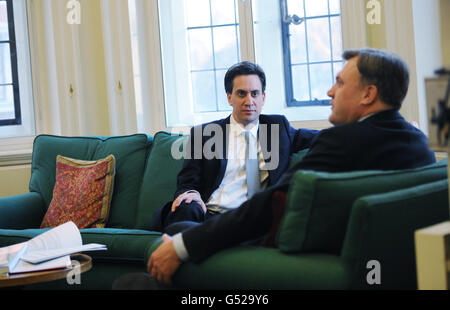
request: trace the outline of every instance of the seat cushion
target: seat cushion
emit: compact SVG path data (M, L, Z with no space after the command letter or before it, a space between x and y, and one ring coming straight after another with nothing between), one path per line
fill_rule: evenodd
M173 200L173 196L176 190L177 176L183 165L183 143L187 142L188 136L178 135L165 132L159 132L155 134L151 152L150 153L144 175L139 198L137 221L136 229L151 229L152 220L154 211L169 201Z
M239 246L219 252L200 263L194 263L188 262L181 265L174 276L173 281L177 289L223 289L234 290L238 289L289 290L309 290L320 289L333 290L348 289L350 282L350 276L348 267L342 261L339 256L324 254L303 254L287 255L276 248L267 248L251 246ZM147 255L147 259L157 247L161 240L154 242Z
M96 243L104 244L108 247L106 251L94 251L85 253L96 259L104 260L131 261L143 262L143 271L145 271L145 262L146 254L154 241L161 237L161 233L139 230L106 228L93 228L89 229L84 229L80 230L83 242L83 244ZM22 242L26 241L48 230L47 227L42 229L12 230L0 230L0 247Z
M366 195L380 193L414 186L447 178L447 170L446 161L420 168L395 171L371 171L340 173L328 173L308 171L300 171L296 173L289 190L285 216L283 217L280 227L277 240L278 247L284 252L323 252L333 254L340 254L352 205L357 198Z

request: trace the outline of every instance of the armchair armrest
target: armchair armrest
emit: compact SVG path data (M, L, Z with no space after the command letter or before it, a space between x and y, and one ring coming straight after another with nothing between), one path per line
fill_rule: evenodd
M432 225L449 219L448 198L448 183L446 179L440 181L380 194L364 196L357 199L353 205L344 243L340 256L352 271L352 288L362 289L417 289L414 241L414 232L418 229ZM366 279L375 273L369 273L375 269L370 261L375 261L379 263L380 283L375 285Z
M0 198L0 229L21 229L38 228L45 214L45 204L39 193L35 192L28 193L9 197Z

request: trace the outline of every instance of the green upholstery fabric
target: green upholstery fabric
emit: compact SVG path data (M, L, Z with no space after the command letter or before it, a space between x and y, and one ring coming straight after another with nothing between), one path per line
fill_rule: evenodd
M346 238L342 252L342 257L352 269L352 288L377 289L416 289L416 271L415 258L414 231L426 227L449 220L448 195L448 180L442 180L423 185L390 192L360 197L353 205ZM381 268L381 285L369 285L366 280L367 271L366 264L371 260L379 261Z
M83 244L96 243L105 244L107 247L107 251L98 251L86 252L95 260L99 259L103 260L132 261L143 262L149 248L156 239L160 238L161 234L157 232L153 232L141 230L118 229L108 228L94 228L92 229L83 229L80 231L82 236ZM48 230L48 228L44 229L8 230L4 229L0 230L0 247L22 242L26 241Z
M29 188L31 192L36 192L40 193L47 208L52 200L56 171L56 159L57 155L61 155L67 157L84 160L88 160L92 159L97 147L102 141L96 138L65 137L46 135L40 135L35 138L33 146L32 163L32 170Z
M302 289L345 289L349 287L351 278L349 272L348 266L344 264L338 256L323 254L286 255L277 249L248 246L238 246L217 253L201 263L196 264L189 262L183 263L175 274L173 280L175 286L179 289L261 289L265 290ZM158 239L150 249L147 259L162 241Z
M154 137L152 148L145 171L139 198L137 221L136 229L150 229L154 211L166 203L172 200L176 189L176 180L178 173L182 168L183 158L177 159L171 155L171 149L174 142L178 141L179 148L182 153L182 139L188 139L189 136L175 135L165 132L158 132Z
M303 158L309 150L310 149L305 149L291 155L289 162L288 169L290 168L303 159Z
M35 192L29 192L29 193L8 197L0 198L0 229L23 229L39 227L45 214L47 206L45 204L40 194Z
M333 254L340 254L343 242L351 207L356 199L361 196L400 189L447 178L447 172L446 161L420 168L398 171L371 171L340 173L327 173L308 171L297 171L289 191L286 212L282 220L277 238L278 247L285 252L323 252Z
M114 137L64 137L44 135L35 137L32 162L32 172L29 191L41 193L47 209L51 201L55 182L56 164L56 156L60 155L76 159L87 160L96 160L114 154L116 161L116 173L112 200L107 227L117 227L130 228L134 227L136 219L137 202L144 170L148 144L148 136L143 134L135 134L137 135Z
M98 251L90 252L90 255L95 259L122 260L132 261L133 260L143 262L149 247L151 246L154 241L161 237L161 233L143 230L129 229L95 228L91 229L85 229L81 230L83 244L92 243L106 244L108 251Z

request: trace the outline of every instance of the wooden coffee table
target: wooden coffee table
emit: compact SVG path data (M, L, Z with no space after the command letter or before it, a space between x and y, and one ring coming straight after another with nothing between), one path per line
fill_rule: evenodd
M79 268L79 273L84 273L92 268L92 260L90 256L83 254L75 254L71 256L72 266L68 268L34 272L0 276L0 287L22 286L25 285L52 281L60 279L66 278L69 272L73 271L75 268Z

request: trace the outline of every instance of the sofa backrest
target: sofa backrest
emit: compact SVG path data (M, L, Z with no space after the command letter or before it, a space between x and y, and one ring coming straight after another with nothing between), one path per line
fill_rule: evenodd
M445 221L449 220L448 193L448 179L442 180L404 189L378 194L360 197L353 204L341 256L351 271L351 287L355 289L417 289L417 283L415 255L414 232L419 229Z
M116 173L109 217L106 227L129 228L134 228L136 221L138 199L147 157L152 143L153 138L143 134L135 134L137 135L110 137L67 137L44 135L37 136L33 146L32 169L31 178L29 187L31 192L39 192L48 208L52 199L56 172L56 156L60 155L81 160L97 160L113 154L116 160Z
M283 252L321 252L339 255L341 251L352 205L356 199L362 196L381 193L415 186L447 178L447 160L421 168L392 171L365 171L341 173L329 173L309 171L300 171L296 173L289 189L286 211L281 223L277 238L277 245Z
M152 226L153 215L156 210L168 202L172 201L176 188L177 176L182 167L183 161L182 153L183 149L183 143L187 142L188 136L175 134L167 132L159 132L155 134L151 152L148 157L147 164L144 174L139 197L137 215L136 229L150 229ZM174 148L175 154L172 154L172 147Z

